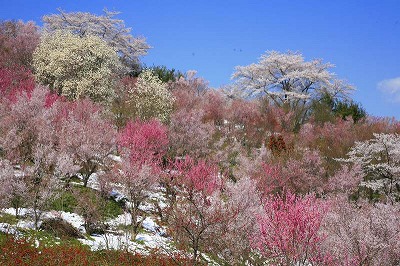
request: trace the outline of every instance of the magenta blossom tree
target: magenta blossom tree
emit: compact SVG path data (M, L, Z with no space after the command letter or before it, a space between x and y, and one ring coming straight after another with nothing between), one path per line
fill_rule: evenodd
M327 205L320 202L312 195L301 198L290 192L288 192L282 196L272 196L265 199L264 206L264 211L258 220L259 230L254 237L253 247L259 251L263 258L274 265L314 265L328 260L330 256L322 253L320 246L324 239L324 237L319 231L324 214L327 209Z
M176 169L174 174L177 179L178 193L177 199L169 209L170 214L169 225L170 232L174 238L182 248L190 247L192 255L192 263L196 264L200 253L210 250L215 247L214 242L216 234L221 231L221 226L224 222L226 217L221 199L221 181L218 173L218 169L215 165L202 161L196 162L188 156L184 161L176 163Z
M158 176L160 173L162 158L165 155L168 143L167 132L167 128L157 120L152 120L145 122L138 120L134 122L128 122L127 126L119 133L118 140L119 149L122 159L121 163L115 168L116 189L121 191L125 195L128 202L126 207L131 217L132 222L131 227L132 237L134 240L139 230L142 223L146 217L146 213L141 209L143 204L157 184L159 180Z

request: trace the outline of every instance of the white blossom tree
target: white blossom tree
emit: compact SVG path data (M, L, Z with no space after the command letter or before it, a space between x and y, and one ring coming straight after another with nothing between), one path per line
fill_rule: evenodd
M156 118L163 122L168 121L173 108L174 98L167 88L166 84L165 84L150 70L146 70L140 74L134 87L130 89L130 98L129 100L133 107L135 115L142 120L148 120L152 118Z
M294 52L282 53L274 51L270 51L260 57L259 62L251 64L247 66L237 66L232 78L236 81L232 89L241 92L243 96L256 96L265 95L275 103L278 107L286 106L293 110L300 111L300 120L302 120L307 111L312 100L318 99L326 93L334 97L346 95L353 88L341 80L338 80L328 69L334 66L328 63L324 63L320 60L305 61L302 55Z
M91 35L99 37L116 50L122 62L129 67L134 67L138 65L139 61L139 57L145 55L150 47L142 37L133 37L131 34L131 29L126 27L123 20L114 17L120 13L104 10L104 15L98 16L90 13L80 12L72 12L68 13L60 9L58 10L60 14L55 14L44 16L42 19L44 23L44 27L47 32L53 32L59 30L65 30L82 37Z
M96 101L106 101L110 99L114 96L113 88L115 75L122 67L118 59L116 51L104 41L97 36L91 35L80 37L68 32L58 31L57 32L44 34L39 45L33 55L33 64L37 80L43 84L49 85L51 89L62 95L74 100L81 98L88 97Z
M395 199L400 191L400 134L395 134L375 133L372 139L362 142L356 142L348 154L349 158L341 161L357 163L362 167L364 174L364 181L360 184L375 191L383 192L391 201Z

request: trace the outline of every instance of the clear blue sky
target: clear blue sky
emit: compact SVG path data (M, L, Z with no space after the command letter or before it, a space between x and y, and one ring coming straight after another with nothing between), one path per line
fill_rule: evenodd
M123 12L118 16L132 29L133 35L142 35L153 48L142 60L148 65L163 65L183 71L194 69L214 87L230 83L230 77L236 65L247 65L257 61L260 55L269 49L284 52L291 50L301 52L307 60L318 58L337 65L332 71L358 88L352 97L364 106L369 114L377 116L393 116L400 120L400 0L338 0L334 1L308 0L260 0L240 1L204 0L192 1L116 0L112 1L42 0L29 1L13 0L0 0L0 19L13 19L32 20L41 26L41 17L46 14L57 13L56 8L60 7L66 11L84 11L101 15L103 8Z

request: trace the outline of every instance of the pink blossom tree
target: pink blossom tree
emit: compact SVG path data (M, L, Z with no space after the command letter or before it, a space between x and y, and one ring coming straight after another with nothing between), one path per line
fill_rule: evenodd
M204 112L204 116L203 117L204 121L212 121L215 125L220 126L222 126L224 122L225 116L226 118L227 101L226 97L220 92L216 90L208 90L206 94L205 95L205 99L203 107Z
M326 236L322 248L329 251L332 255L334 265L369 265L373 266L382 265L397 265L400 261L400 221L399 214L400 208L399 204L377 204L373 205L361 202L357 204L349 202L345 197L339 196L331 199L331 208L327 214L323 223L322 230Z
M19 209L22 205L26 199L27 188L27 184L25 182L23 173L19 171L14 170L14 168L8 160L0 160L0 184L2 184L0 188L0 207L7 207L11 206L11 207L15 208L15 212L17 219L19 214Z
M162 159L165 154L168 143L167 132L167 128L157 120L152 120L145 122L138 120L134 122L128 122L127 126L120 132L118 139L119 148L122 158L122 162L115 168L115 177L117 184L115 188L123 193L126 197L128 201L126 207L131 217L132 223L132 237L134 240L139 230L141 225L145 218L145 213L141 209L145 201L149 196L149 192L155 188L159 180L158 175L161 169Z
M360 183L362 182L364 175L361 166L356 164L351 166L349 165L343 165L340 169L336 171L334 175L330 177L324 188L325 192L335 194L345 194L350 195L358 192Z
M0 23L0 66L5 67L24 66L30 68L32 61L32 55L39 42L40 38L39 30L35 23L31 21L26 23L19 21L5 21Z
M258 190L255 180L248 177L244 177L235 182L227 181L224 186L220 201L222 201L222 214L224 218L220 221L219 228L214 233L214 241L208 244L207 251L219 258L229 265L239 265L252 264L254 261L251 238L249 236L255 235L257 231L257 217L262 214L261 196Z
M57 132L59 139L60 150L71 156L74 165L77 170L69 174L72 175L78 173L82 176L84 188L86 187L92 174L100 170L107 170L108 156L116 150L116 136L117 132L115 127L105 117L103 108L99 105L87 99L72 102L65 102L59 114L60 117Z
M315 197L310 195L303 198L289 192L282 196L273 196L266 198L264 204L264 212L258 219L259 229L254 237L254 241L253 245L268 262L274 265L301 265L318 264L330 259L328 255L323 253L320 246L324 238L320 231L320 227L327 207L326 204L319 202Z
M183 247L187 247L191 248L192 258L192 263L196 264L200 253L208 250L212 245L216 232L219 232L220 227L225 218L221 199L220 189L221 183L216 166L209 164L204 161L200 161L197 163L189 157L186 157L184 161L176 164L177 169L175 173L179 186L178 190L179 192L176 202L169 209L170 214L169 225L170 232L176 241Z
M200 110L193 110L188 112L185 110L181 110L174 113L171 117L171 122L169 126L169 136L173 155L180 156L184 156L189 155L195 158L201 158L206 156L210 151L212 136L215 131L214 125L210 123L202 123L203 112Z
M61 152L58 145L59 140L55 130L55 122L57 115L57 103L47 108L45 104L48 93L47 89L42 87L38 87L33 90L31 95L23 94L18 98L16 102L0 109L2 112L0 126L2 134L0 138L0 144L6 158L10 160L13 165L19 165L20 169L23 174L27 191L26 195L29 200L26 204L33 209L35 225L36 229L43 210L47 208L58 192L60 177L71 171L72 164L69 155Z
M305 194L313 192L321 193L324 182L325 171L322 159L319 152L310 150L305 150L300 158L300 159L295 158L291 158L286 162L282 168L282 178L287 177L286 187L296 192Z
M312 192L322 193L325 183L325 172L323 162L320 155L317 151L305 150L304 149L303 154L293 154L288 158L280 158L266 162L259 162L254 165L255 171L253 171L252 176L258 182L258 186L261 191L266 194L273 193L279 193L286 189L287 190L295 191L297 193L306 194Z
M35 86L34 78L32 74L29 70L24 67L20 66L15 66L11 68L6 68L0 67L0 94L4 105L7 102L3 101L6 99L12 102L15 102L17 98L23 93L28 93L30 94L33 90Z
M234 99L230 104L226 115L228 123L229 128L229 132L244 146L256 147L260 147L265 137L266 130L265 129L265 124L262 120L261 107L258 101L248 101L240 99Z

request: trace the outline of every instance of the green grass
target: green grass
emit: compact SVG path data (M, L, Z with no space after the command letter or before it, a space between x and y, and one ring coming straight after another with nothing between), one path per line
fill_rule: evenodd
M60 197L56 198L52 203L50 208L57 211L74 212L77 206L77 201L75 197L71 192L67 191L66 191L62 193L61 193Z
M78 202L76 198L76 194L69 191L63 191L60 196L53 201L51 205L50 209L58 211L72 212L76 212L78 206ZM104 204L103 214L105 218L114 218L123 213L122 207L123 203L119 203L112 198L103 198ZM95 199L99 197L99 192L90 188L86 188L81 186L73 186L72 189L80 193L85 193L89 194L89 198Z
M0 216L0 223L6 223L12 225L13 225L17 224L18 220L14 215L9 214L5 213L1 213Z
M105 212L105 216L108 218L116 218L118 215L123 214L123 210L121 204L122 203L117 202L113 199L107 199L104 212Z

